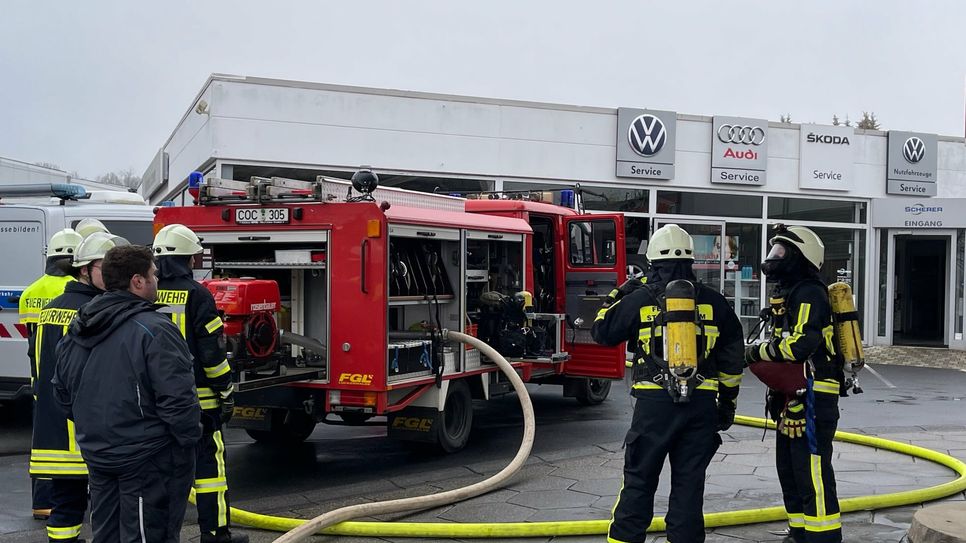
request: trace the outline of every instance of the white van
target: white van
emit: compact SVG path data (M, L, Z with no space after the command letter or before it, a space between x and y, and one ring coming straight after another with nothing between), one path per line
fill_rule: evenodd
M131 243L150 245L153 240L153 209L138 195L122 191L101 191L87 192L76 185L47 185L27 186L0 186L0 401L10 401L30 394L30 370L27 355L27 325L20 324L19 298L24 289L44 274L46 260L45 251L47 241L54 232L72 226L87 217L99 219L114 234L127 238Z

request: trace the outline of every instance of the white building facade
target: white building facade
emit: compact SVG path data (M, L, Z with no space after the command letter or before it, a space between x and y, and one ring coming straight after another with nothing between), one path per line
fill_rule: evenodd
M878 345L918 345L963 349L964 247L966 240L966 145L961 138L912 133L855 130L849 127L778 123L740 117L698 116L641 108L647 104L630 104L625 108L582 107L219 75L212 75L144 174L141 193L153 203L170 199L190 206L185 190L188 173L198 170L215 177L244 180L254 175L312 179L317 175L347 177L361 165L371 165L385 184L446 193L545 190L580 184L587 209L625 213L629 253L643 253L651 231L669 222L680 224L695 237L697 275L732 299L747 331L754 325L768 295L759 271L772 224L781 223L810 226L826 241L825 279L849 281L855 293L867 343Z

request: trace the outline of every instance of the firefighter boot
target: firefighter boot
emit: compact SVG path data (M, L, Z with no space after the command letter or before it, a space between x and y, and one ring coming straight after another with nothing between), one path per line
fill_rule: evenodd
M223 527L212 533L202 533L200 543L249 543L249 536L244 534L232 534L227 527Z

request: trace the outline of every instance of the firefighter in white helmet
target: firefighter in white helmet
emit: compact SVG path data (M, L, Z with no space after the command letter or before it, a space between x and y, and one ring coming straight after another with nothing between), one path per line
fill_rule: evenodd
M22 292L19 301L19 323L26 325L28 332L28 355L33 385L36 386L37 375L34 353L35 331L42 309L52 300L63 293L66 285L74 279L70 274L70 263L76 249L84 238L73 229L67 228L53 234L47 243L45 273ZM51 510L50 503L52 486L47 478L32 477L32 510L34 519L43 520L49 517Z
M109 249L119 245L129 245L124 238L97 231L84 239L76 248L72 261L72 275L76 280L67 283L63 293L55 298L41 310L36 340L31 346L36 355L34 388L36 397L30 464L30 476L35 479L49 479L52 485L51 502L52 511L47 521L48 538L52 542L70 543L78 540L87 504L88 470L76 442L72 421L68 420L55 397L51 381L54 375L57 345L77 311L85 304L104 291L104 284L100 269L101 261Z
M677 225L669 224L652 233L646 256L650 262L646 283L634 278L617 289L616 302L603 305L591 330L596 342L614 346L628 341L628 350L634 352L632 395L636 398L633 420L625 441L624 481L608 532L608 542L643 543L653 516L654 496L666 456L670 456L672 471L672 501L666 516L668 541L696 543L705 541L702 507L705 472L721 440L717 432L727 430L733 423L741 378L743 341L740 323L729 303L720 293L699 283L692 269L694 254L692 237Z
M193 260L202 250L198 236L184 225L172 224L160 229L154 240L153 249L157 262L159 277L158 301L168 306L159 311L169 313L185 338L194 359L196 383L202 410L203 436L198 448L195 482L196 501L202 543L248 542L248 537L242 534L231 534L229 527L230 518L225 455L222 427L230 418L234 408L232 373L226 354L225 344L222 335L223 324L210 292L193 279Z
M102 222L97 219L91 218L86 218L79 221L74 227L75 231L85 238L96 232L109 233L108 230Z
M839 507L831 458L833 438L839 417L838 400L844 380L843 368L836 360L833 339L832 309L827 289L818 274L824 262L825 248L820 238L809 228L778 224L770 241L770 250L761 268L768 280L776 282L771 295L771 336L746 348L745 358L751 369L769 388L769 412L778 425L776 463L789 525L789 534L784 543L838 543L842 541Z

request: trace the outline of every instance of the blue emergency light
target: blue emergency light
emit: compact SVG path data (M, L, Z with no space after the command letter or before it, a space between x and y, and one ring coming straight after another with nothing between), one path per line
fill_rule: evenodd
M196 201L199 195L200 187L204 182L204 176L202 172L196 171L192 171L188 177L188 191Z
M560 192L560 205L564 207L573 208L575 207L575 190L565 189Z
M74 184L51 184L50 187L51 194L56 197L62 199L76 199L83 198L87 194L86 189L82 186Z

